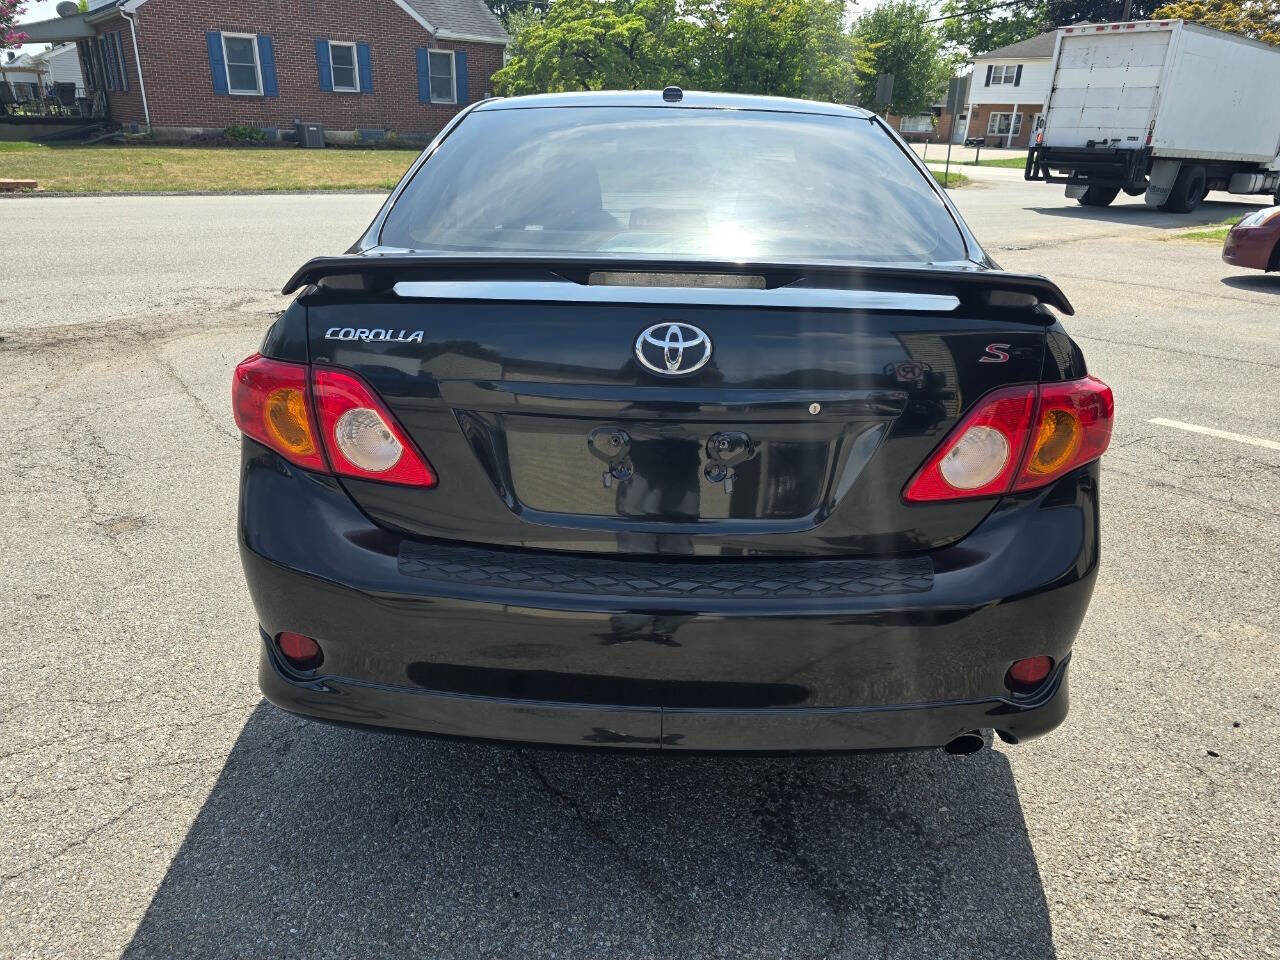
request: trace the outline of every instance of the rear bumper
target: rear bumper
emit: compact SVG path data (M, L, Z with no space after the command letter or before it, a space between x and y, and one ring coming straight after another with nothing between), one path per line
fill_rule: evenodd
M1125 187L1140 184L1146 174L1149 152L1146 148L1121 148L1106 146L1084 147L1061 147L1047 146L1033 143L1029 148L1024 170L1024 179L1071 185L1094 185L1102 187Z
M252 442L246 442L241 495L240 543L244 568L264 635L259 684L269 700L288 710L323 719L455 736L578 746L651 749L781 751L936 747L971 729L991 727L1015 741L1041 735L1061 723L1067 711L1067 662L1092 590L1098 561L1097 467L1084 468L1047 490L1004 500L976 530L956 546L903 560L645 560L483 549L404 538L371 525L334 480L297 471ZM326 658L317 671L300 675L285 664L270 639L285 630L317 638ZM1013 695L1003 685L1011 661L1040 654L1054 657L1055 671L1034 695Z

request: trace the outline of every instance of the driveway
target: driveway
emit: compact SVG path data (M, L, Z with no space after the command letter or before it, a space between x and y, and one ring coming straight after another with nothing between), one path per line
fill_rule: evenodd
M7 588L0 595L0 954L13 957L542 957L1153 958L1280 956L1280 868L1277 631L1280 541L1280 279L1232 270L1212 246L1165 240L1171 226L1216 221L1247 206L1217 196L1194 217L1170 219L1131 202L1087 212L1044 185L991 177L954 197L1001 264L1058 278L1079 311L1065 323L1117 394L1117 429L1103 472L1105 566L1073 660L1072 713L1064 727L1041 741L954 758L940 752L791 759L617 757L385 736L309 723L262 704L256 686L257 631L235 552L235 494L239 443L227 404L231 367L254 347L283 300L272 293L306 256L343 250L378 207L374 196L5 199L5 285L0 303L0 414L3 420L0 550Z

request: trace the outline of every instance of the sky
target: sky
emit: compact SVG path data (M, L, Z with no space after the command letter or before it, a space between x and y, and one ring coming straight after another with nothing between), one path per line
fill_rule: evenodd
M56 14L56 7L58 0L25 0L24 5L26 9L25 13L19 18L19 22L40 21L54 18ZM20 52L37 52L47 48L49 44L28 44L14 49Z

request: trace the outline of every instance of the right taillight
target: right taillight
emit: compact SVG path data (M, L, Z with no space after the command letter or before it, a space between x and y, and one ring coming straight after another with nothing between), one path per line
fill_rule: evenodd
M1036 424L1025 462L1013 489L1026 490L1045 485L1077 467L1100 458L1109 445L1114 417L1113 391L1094 376L1075 381L1041 385Z
M987 396L957 425L908 484L903 495L907 502L926 502L996 496L1046 485L1077 467L1099 458L1109 445L1114 409L1111 389L1093 376L1079 380L1052 384L1017 386L995 391Z

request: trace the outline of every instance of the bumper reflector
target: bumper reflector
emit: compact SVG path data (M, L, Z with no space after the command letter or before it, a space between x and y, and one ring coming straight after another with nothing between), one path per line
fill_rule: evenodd
M310 670L319 666L323 660L323 655L319 644L312 638L292 632L282 632L276 636L276 643L282 655L291 666L299 670Z
M1053 659L1044 655L1015 661L1010 668L1006 677L1006 685L1016 692L1028 692L1036 688L1048 677L1053 667Z

